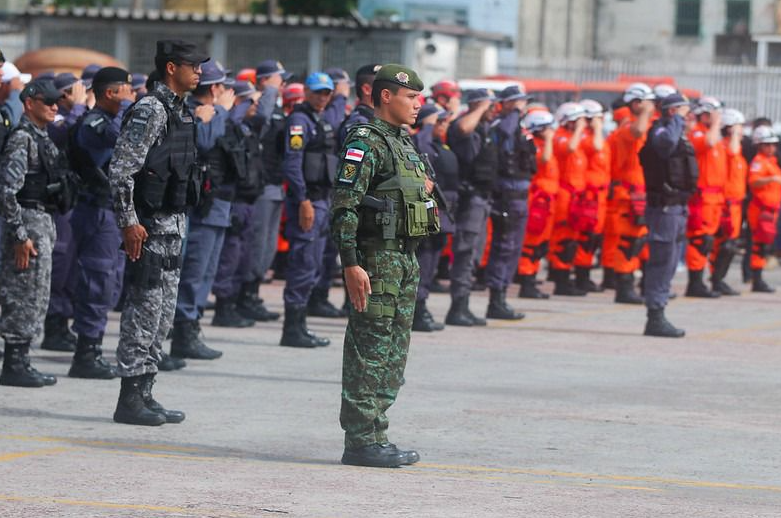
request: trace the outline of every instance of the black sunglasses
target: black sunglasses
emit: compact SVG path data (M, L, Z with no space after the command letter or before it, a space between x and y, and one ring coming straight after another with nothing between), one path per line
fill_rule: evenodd
M57 103L58 99L51 100L53 99L49 99L38 97L33 97L34 100L39 101L46 105L47 106L53 106Z

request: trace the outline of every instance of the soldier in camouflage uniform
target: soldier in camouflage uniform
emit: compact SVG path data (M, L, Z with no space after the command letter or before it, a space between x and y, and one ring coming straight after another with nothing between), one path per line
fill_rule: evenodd
M344 343L341 424L345 432L345 450L341 463L377 467L394 467L419 461L417 452L400 450L388 441L386 412L393 403L402 384L410 338L419 273L415 247L427 235L440 231L436 205L430 195L434 185L427 181L425 168L403 124L413 124L421 107L418 96L424 85L415 72L400 65L385 65L377 72L372 92L376 116L367 124L357 125L349 134L341 152L332 210L332 234L340 252L347 287L352 305Z
M0 168L0 214L5 222L2 243L4 260L0 272L0 304L2 308L0 332L6 342L0 384L25 387L40 387L57 383L54 376L42 374L30 366L29 351L31 342L41 333L49 301L52 264L52 253L56 235L52 214L58 209L65 180L60 177L58 166L59 151L46 132L46 124L54 120L57 111L56 102L62 95L51 81L36 80L27 85L22 92L20 98L24 104L24 115L16 128L10 134Z
M129 260L127 296L121 316L117 374L123 378L114 420L121 423L152 426L180 422L185 418L183 412L166 410L152 398L151 390L161 357L161 345L172 325L180 276L182 243L186 228L185 211L197 201L201 185L195 167L196 158L194 117L185 104L182 96L198 86L201 63L209 58L190 43L178 40L162 40L157 42L155 65L162 78L151 92L128 110L109 168L111 192L118 224L122 231L124 248Z

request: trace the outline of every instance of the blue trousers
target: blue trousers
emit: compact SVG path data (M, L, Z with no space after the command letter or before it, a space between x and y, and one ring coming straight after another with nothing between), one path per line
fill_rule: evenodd
M253 219L254 209L252 204L244 202L233 202L231 209L231 226L226 233L212 290L216 298L229 298L237 296L245 279L252 268L252 246L254 239Z
M307 305L312 289L317 285L323 263L324 253L328 239L330 204L326 199L313 202L315 213L315 221L313 227L307 232L303 231L299 225L298 211L299 205L288 200L286 204L288 219L286 229L286 235L290 243L289 251L287 256L286 283L283 296L285 304L299 307Z
M177 300L174 320L177 322L198 320L201 316L215 278L221 252L226 232L226 228L196 222L191 219L187 239L187 243L179 282Z
M73 298L76 291L77 272L76 249L71 225L70 212L64 215L57 213L53 215L57 236L52 255L51 290L47 314L69 318L73 317Z
M451 267L451 278L450 287L451 297L456 298L469 296L471 289L475 258L482 254L482 246L478 249L481 238L485 236L486 221L490 210L490 200L477 194L473 194L466 198L461 200L456 215L456 229L453 239L453 263Z
M501 201L501 194L495 194L494 202L491 215L492 221L492 238L490 254L486 270L486 284L490 289L499 290L505 290L512 282L517 270L525 236L526 224L528 218L527 199L513 199L505 201Z
M435 279L441 254L447 241L447 234L443 234L433 235L428 237L421 242L416 252L420 270L420 276L417 293L416 300L421 301L426 301L429 295L431 287Z
M655 207L647 206L646 211L646 218L648 229L649 258L645 266L644 279L644 290L646 306L650 309L662 309L667 305L670 289L671 281L674 276L681 252L681 248L685 246L685 237L687 218L687 208L681 205L665 207Z
M79 202L72 212L70 220L76 252L78 270L76 292L74 299L74 319L73 330L80 335L94 339L100 339L105 331L108 313L116 304L120 293L124 275L125 255L118 250L122 241L113 209L100 207L83 202Z

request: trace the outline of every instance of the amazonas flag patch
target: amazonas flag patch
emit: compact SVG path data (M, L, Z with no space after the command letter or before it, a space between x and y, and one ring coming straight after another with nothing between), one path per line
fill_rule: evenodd
M362 162L365 154L365 151L355 148L348 148L345 153L344 159L356 162Z

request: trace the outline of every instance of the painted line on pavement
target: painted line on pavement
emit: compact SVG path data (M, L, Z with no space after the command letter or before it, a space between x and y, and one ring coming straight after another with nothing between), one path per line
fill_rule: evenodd
M57 448L52 448L28 451L24 451L2 454L0 454L0 462L12 461L18 459L33 456L49 455L61 453L74 450L72 448L59 447Z

